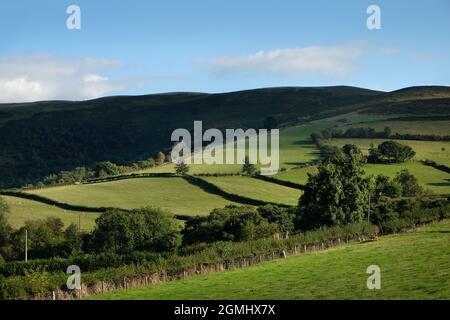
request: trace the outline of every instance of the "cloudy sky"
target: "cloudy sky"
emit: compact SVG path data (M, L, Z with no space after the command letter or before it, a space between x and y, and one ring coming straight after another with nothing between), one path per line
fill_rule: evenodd
M270 86L309 86L350 85L388 91L414 85L450 85L450 0L386 1L344 0L340 1L320 0L311 1L291 0L192 0L138 1L46 0L34 1L2 1L0 8L0 102L12 102L57 99L79 100L118 94L143 94L176 91L222 92ZM367 6L377 4L381 10L381 30L369 30L366 25ZM81 8L81 30L70 30L66 27L67 9L73 3Z

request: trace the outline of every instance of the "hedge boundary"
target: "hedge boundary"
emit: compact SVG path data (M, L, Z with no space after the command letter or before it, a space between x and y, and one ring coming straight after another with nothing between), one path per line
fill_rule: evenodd
M225 191L216 185L196 176L184 175L183 178L188 182L199 187L206 192L220 196L227 200L244 204L257 206L270 205L275 205L281 207L290 208L290 205L271 202L264 201L251 198L231 193Z
M262 180L268 182L288 187L295 189L303 190L305 189L305 185L300 184L288 181L281 180L273 177L262 175L257 174L259 175L254 175L252 176L253 178Z

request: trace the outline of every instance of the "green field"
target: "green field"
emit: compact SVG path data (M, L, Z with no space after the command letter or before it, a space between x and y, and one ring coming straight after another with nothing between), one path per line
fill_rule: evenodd
M277 178L277 179L301 184L306 184L306 183L308 179L308 173L312 173L313 174L317 172L317 167L315 166L310 166L308 167L302 168L289 170L287 171L281 172L274 177Z
M6 196L2 196L8 204L10 211L8 214L8 222L15 228L20 228L27 221L44 219L48 217L58 217L63 221L66 227L72 223L79 224L80 222L81 230L91 230L95 225L95 220L99 215L96 213L89 213L79 212L61 209L60 208L44 204L39 202L16 197Z
M396 173L403 169L406 169L416 176L420 185L438 194L450 195L450 174L444 172L417 162L407 162L409 163L397 164L366 164L364 167L366 174L372 174L374 175L383 174L387 176L394 177Z
M438 141L426 141L404 140L394 140L402 144L408 145L412 147L416 153L414 159L419 160L427 160L425 159L433 160L440 164L450 166L450 142ZM358 146L366 155L371 144L375 146L389 139L332 139L325 142L327 145L342 146L346 144L354 144Z
M120 290L100 296L90 297L94 299L263 299L450 299L450 220L425 226L414 232L382 237L377 242L354 243L325 251L305 254L263 263L244 269L238 269L195 277L147 287L124 290ZM381 270L381 290L369 290L366 285L368 276L366 270L369 265L378 265Z
M207 214L213 209L234 203L214 194L208 193L181 178L175 177L173 178L139 178L100 183L93 184L62 186L33 190L28 192L66 203L94 207L116 207L129 209L147 206L159 207L176 214L195 215L202 215Z
M341 127L343 128L340 129L345 130L350 127L368 127L376 129L376 131L382 131L386 127L390 127L393 133L406 134L436 135L444 136L446 135L450 135L450 120L439 120L433 121L427 120L417 121L409 120L405 119L401 121L397 120L381 121L377 120L365 123L354 123L350 125Z
M202 177L202 179L214 184L223 190L229 193L232 193L254 199L290 205L296 205L301 194L301 190L295 189L249 177L243 176L222 176L220 177Z
M429 166L427 166L419 162L406 162L408 163L396 164L365 164L364 169L367 175L375 175L383 174L390 177L394 177L401 170L406 169L416 176L420 185L429 190L438 194L446 195L450 195L450 174L444 172ZM303 184L307 183L307 172L315 173L317 170L315 166L311 166L306 168L291 170L278 174L275 178L286 181Z
M320 131L332 126L335 122L329 122L325 123L321 123L307 124L280 129L279 154L280 168L293 168L311 161L316 160L319 156L319 151L310 138L311 133ZM189 173L193 174L204 173L239 173L243 166L239 164L214 164L210 165L206 164L190 164L190 169ZM141 173L174 172L174 164L169 164L167 165L154 167L145 170L137 171Z

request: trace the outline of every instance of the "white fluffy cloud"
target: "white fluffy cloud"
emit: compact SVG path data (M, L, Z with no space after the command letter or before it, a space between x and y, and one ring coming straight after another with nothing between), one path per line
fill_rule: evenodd
M78 58L74 59L64 58L60 58L49 55L29 55L25 56L0 57L0 102L24 102L31 101L61 99L78 100L89 99L99 97L115 91L125 89L125 84L120 81L113 81L100 73L111 69L121 67L120 62L112 60L107 60L88 58Z
M357 67L357 60L364 52L364 46L358 45L343 45L341 46L313 46L301 48L295 48L279 49L268 51L260 51L252 54L240 56L228 56L216 57L210 60L215 72L220 74L221 73L243 71L261 71L281 75L315 74L337 76L344 76L353 72Z

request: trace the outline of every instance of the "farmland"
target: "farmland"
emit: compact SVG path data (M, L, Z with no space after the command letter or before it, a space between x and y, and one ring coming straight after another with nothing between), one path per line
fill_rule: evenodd
M377 175L382 174L393 178L401 170L406 169L416 176L420 185L434 193L448 195L450 194L450 174L444 172L429 166L427 166L419 162L410 161L412 162L397 164L365 164L363 167L366 175ZM303 184L307 182L307 173L315 173L317 170L315 166L311 166L309 167L287 171L278 174L276 178L286 181Z
M428 141L402 140L394 140L400 143L407 145L413 148L416 153L414 159L419 160L425 160L427 159L435 161L440 164L443 164L449 166L450 164L450 142L444 141ZM372 143L375 146L388 139L333 139L326 141L327 144L335 146L342 146L346 144L354 144L358 146L363 152L367 154Z
M208 193L195 186L190 184L183 179L174 177L176 178L144 178L130 179L101 183L80 185L62 186L34 190L29 192L62 202L79 205L94 207L115 207L129 209L146 206L150 206L162 208L174 213L188 215L200 215L209 213L213 208L222 207L233 202L226 200L219 196Z
M52 206L47 205L39 202L10 196L2 196L6 201L9 207L10 211L8 214L8 220L14 228L19 228L27 221L42 219L49 217L56 217L60 218L66 227L73 223L77 225L80 223L80 229L86 231L92 230L95 224L95 220L98 216L98 214L94 213L74 212L76 211L65 210Z
M254 199L277 203L292 205L296 204L301 193L300 190L291 188L260 180L244 176L222 176L220 177L201 177L205 180L217 186L228 193L233 193Z
M199 276L184 280L180 280L148 287L116 291L105 295L92 297L96 299L270 299L447 299L450 295L450 270L447 265L450 260L450 222L446 221L422 227L416 232L386 236L375 242L354 243L341 247L320 252L308 253L263 263L252 267ZM367 267L375 264L381 268L381 290L368 290L366 284L368 275L366 271Z

